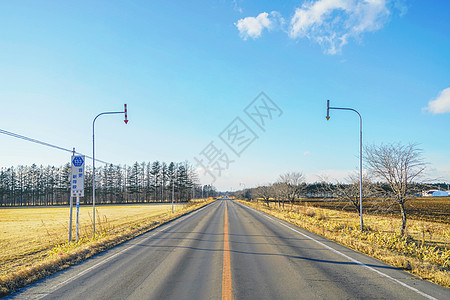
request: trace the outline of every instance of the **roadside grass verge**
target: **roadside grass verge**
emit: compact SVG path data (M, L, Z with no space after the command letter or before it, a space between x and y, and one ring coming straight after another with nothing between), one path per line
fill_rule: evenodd
M257 203L238 200L238 202L286 221L360 252L364 253L391 265L409 272L417 276L448 288L450 288L450 251L448 245L450 238L450 225L446 224L408 220L408 232L404 237L395 231L400 225L401 220L382 216L364 215L364 233L360 231L359 215L355 213L345 212L308 206L298 205L284 209L278 207L273 203L269 206L264 203ZM431 241L426 241L427 227L432 236ZM408 233L412 232L416 233L420 233L414 236Z
M86 211L83 221L80 216L80 238L78 242L67 243L68 225L68 208L44 208L48 211L39 211L40 219L31 221L31 223L42 222L47 225L36 228L39 233L30 238L27 228L31 231L32 225L20 225L26 228L18 228L16 241L11 236L7 242L3 234L0 243L1 248L6 250L0 257L0 297L7 295L16 290L80 262L151 230L161 225L202 207L214 201L215 200L198 201L179 206L172 215L169 205L151 205L98 206L96 213L96 238L92 238L92 219ZM56 216L54 222L55 226L51 226L50 215L59 214L53 210L64 209L64 222ZM72 233L75 239L75 225ZM29 243L19 241L25 238ZM18 243L20 247L14 247L14 243ZM19 219L20 213L14 219ZM39 244L33 248L33 243ZM25 210L34 210L27 207ZM44 236L39 235L44 231ZM1 214L5 210L0 210ZM39 243L42 238L43 243Z

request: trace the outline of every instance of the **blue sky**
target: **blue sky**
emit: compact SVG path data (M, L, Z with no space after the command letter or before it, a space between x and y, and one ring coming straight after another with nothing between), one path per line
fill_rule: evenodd
M336 0L304 1L216 1L0 1L0 98L2 109L0 128L92 155L92 120L99 112L121 110L127 102L130 122L125 126L122 115L100 117L96 124L96 157L117 164L131 164L135 161L195 161L211 142L233 161L213 183L220 189L234 189L272 182L282 173L289 171L303 172L311 183L321 176L340 180L358 168L359 125L356 113L332 110L330 120L326 122L326 100L330 98L332 106L352 107L360 112L363 118L364 144L400 142L420 144L429 165L428 177L450 182L450 89L450 25L448 1L376 1ZM62 165L70 160L68 153L0 135L0 166L24 164ZM219 136L237 116L259 137L237 157ZM243 111L263 91L282 111L281 116L274 115L263 132ZM209 174L200 176L204 184L211 183Z

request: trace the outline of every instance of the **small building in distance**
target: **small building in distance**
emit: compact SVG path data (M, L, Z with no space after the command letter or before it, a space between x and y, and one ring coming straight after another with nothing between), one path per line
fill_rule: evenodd
M450 196L450 191L443 191L434 189L430 189L432 190L424 191L422 192L422 196L425 197L446 197Z

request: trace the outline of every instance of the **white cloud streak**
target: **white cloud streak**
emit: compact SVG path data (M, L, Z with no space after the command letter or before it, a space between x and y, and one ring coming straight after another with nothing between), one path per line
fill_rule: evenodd
M424 108L424 110L428 111L433 114L437 114L450 113L450 87L441 91L437 98L434 99L429 102L427 107Z
M301 8L297 8L290 24L289 35L292 39L301 38L307 38L316 42L324 49L325 53L334 54L341 52L342 47L347 44L350 38L358 39L363 33L378 30L385 24L390 13L385 0L321 0L313 2L307 2L303 4Z
M319 44L327 54L336 54L341 52L343 46L347 44L350 39L359 40L364 33L376 31L380 29L388 20L392 9L401 10L402 13L406 12L406 6L403 5L403 0L314 0L310 1L305 1L300 8L296 8L293 16L286 31L291 39L301 39L305 38L313 41ZM270 26L276 18L284 20L278 13L272 11L273 20L268 19L268 13L263 13L255 17L248 17L240 20L234 24L238 27L241 36L244 40L251 36L254 39L259 38L264 28L270 29Z

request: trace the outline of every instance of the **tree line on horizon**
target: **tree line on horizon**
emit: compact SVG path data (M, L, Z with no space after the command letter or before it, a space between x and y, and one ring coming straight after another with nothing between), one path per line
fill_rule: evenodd
M135 162L132 166L122 165L107 165L96 168L96 204L113 204L159 202L168 202L172 200L172 193L176 202L186 202L195 197L200 198L203 190L204 197L214 197L217 193L216 189L210 185L201 186L198 182L198 176L191 164L187 161L179 163L153 162ZM19 166L0 169L0 206L41 206L64 205L68 204L70 200L70 187L71 165L68 163L62 166L38 166L34 164L30 166ZM85 171L84 196L80 198L80 204L92 204L92 166L87 166Z

